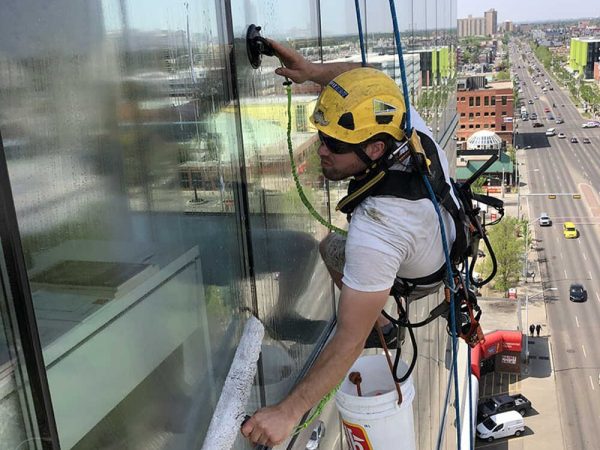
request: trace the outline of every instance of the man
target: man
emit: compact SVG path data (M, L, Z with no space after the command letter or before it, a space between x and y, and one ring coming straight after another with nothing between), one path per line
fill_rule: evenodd
M337 385L360 355L375 323L390 333L391 324L380 313L397 278L422 279L443 269L445 262L438 217L433 204L428 198L410 200L393 196L367 196L351 208L352 218L346 239L332 233L321 245L320 249L330 273L341 290L335 333L303 380L280 403L257 411L242 427L242 432L252 443L270 446L279 444L288 436L304 414ZM402 92L392 79L376 70L349 63L313 64L294 51L270 42L285 66L276 70L277 74L287 77L298 83L311 80L324 86L311 120L319 132L321 144L318 150L323 173L329 180L340 180L355 177L358 183L369 178L371 168L407 140L403 128L406 112ZM444 153L433 141L427 127L415 110L411 110L413 127L419 131L422 138L435 145L442 173L442 182L448 182L447 163ZM453 243L455 232L451 216L442 209L449 246ZM411 173L411 156L392 166L395 171ZM417 298L438 289L440 285L438 280L423 291L410 289L411 296Z

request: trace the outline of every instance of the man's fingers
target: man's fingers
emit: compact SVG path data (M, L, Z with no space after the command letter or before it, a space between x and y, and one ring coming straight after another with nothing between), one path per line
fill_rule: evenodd
M276 74L281 76L286 77L299 84L304 82L308 78L302 72L284 67L282 67L275 70Z

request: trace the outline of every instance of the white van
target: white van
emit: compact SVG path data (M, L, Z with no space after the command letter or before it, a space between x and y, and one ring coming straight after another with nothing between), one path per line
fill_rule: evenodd
M518 437L525 431L524 422L523 418L519 412L515 411L507 411L489 417L477 425L476 432L478 438L491 442L496 439L514 435Z
M545 135L548 136L554 136L556 133L556 129L554 128L550 128L546 130Z

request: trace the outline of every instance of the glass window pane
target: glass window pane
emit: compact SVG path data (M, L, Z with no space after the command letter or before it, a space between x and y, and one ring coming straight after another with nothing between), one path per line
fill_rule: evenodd
M328 322L333 318L334 308L332 285L318 252L318 244L328 231L312 217L301 201L292 173L296 170L303 192L319 214L328 218L329 195L317 155L318 141L316 131L309 121L320 87L313 83L293 85L288 115L288 100L282 79L273 72L280 64L278 58L263 56L261 69L253 69L246 58L238 58L236 67L240 101L241 128L244 147L244 158L248 179L252 257L259 314L266 322L267 337L263 350L266 402L271 405L281 399L290 389L324 335ZM294 48L312 60L319 60L322 49L324 60L331 57L326 49L336 47L335 42L319 47L316 2L298 3L294 8L294 14L290 15L288 1L280 0L272 2L232 2L232 16L235 33L241 46L237 54L245 53L244 40L248 24L260 19L263 37L285 38L284 44ZM292 145L293 170L287 141L288 117ZM345 217L338 215L333 219L338 226L345 226Z
M241 220L239 140L228 53L230 38L224 28L225 14L220 1L183 3L108 0L83 2L57 1L49 8L44 1L4 2L0 21L0 128L6 141L10 177L60 439L62 448L194 448L204 435L233 356L251 300Z

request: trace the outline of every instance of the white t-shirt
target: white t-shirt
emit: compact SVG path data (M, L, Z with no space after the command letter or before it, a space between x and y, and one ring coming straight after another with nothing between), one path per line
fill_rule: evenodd
M394 197L368 197L355 209L350 223L345 250L345 261L343 283L353 289L366 292L373 292L390 289L397 276L404 278L420 278L436 272L445 262L438 216L431 199L410 200ZM449 250L455 238L455 230L453 220L448 212L441 208ZM432 137L423 121L415 110L411 109L414 128ZM438 153L447 181L449 182L448 165L445 154L436 142Z

